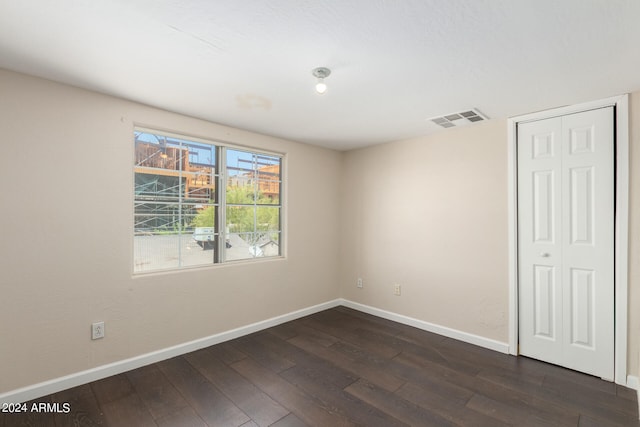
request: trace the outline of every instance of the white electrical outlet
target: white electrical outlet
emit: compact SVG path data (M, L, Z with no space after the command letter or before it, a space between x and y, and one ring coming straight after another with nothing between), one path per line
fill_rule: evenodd
M105 334L105 326L103 321L101 322L97 322L92 324L92 340L101 339L99 338L104 338Z
M394 284L394 295L399 296L401 295L401 285L399 284Z
M363 288L363 280L362 278L358 278L357 281L357 287L359 288Z

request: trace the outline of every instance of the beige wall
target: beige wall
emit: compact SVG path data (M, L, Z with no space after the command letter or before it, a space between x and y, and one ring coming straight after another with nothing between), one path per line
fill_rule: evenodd
M427 137L376 146L346 153L344 167L343 220L344 262L342 266L342 287L344 298L461 331L504 342L507 338L508 302L507 259L507 188L506 121L497 120L470 127L443 132ZM403 294L399 297L393 295L393 283L401 284ZM358 290L355 285L358 275L364 279L364 287Z
M342 216L343 261L341 265L342 296L347 299L435 324L507 343L508 337L507 142L507 125L505 120L494 120L471 127L446 131L425 137L366 148L345 153ZM640 172L640 91L631 95L630 188L629 319L628 374L637 377L640 341ZM402 296L393 296L393 282L402 284ZM364 278L364 288L356 289L357 276Z
M341 153L221 126L90 92L0 70L0 170L1 194L0 281L0 393L197 339L335 299L338 295L338 198ZM286 212L289 219L286 229L287 259L240 265L231 265L132 278L133 158L132 131L133 123L285 153L287 163ZM90 341L90 323L100 320L106 321L106 339Z

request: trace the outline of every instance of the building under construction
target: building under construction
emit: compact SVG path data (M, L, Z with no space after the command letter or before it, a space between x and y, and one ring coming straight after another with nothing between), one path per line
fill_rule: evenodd
M168 138L164 138L156 143L136 140L135 153L135 233L142 233L164 231L169 232L188 229L198 211L215 202L216 180L215 156L211 156L202 162L197 154L207 149L215 155L215 147L195 143L192 151L187 141L172 141Z
M138 234L183 231L193 228L193 220L199 212L217 203L216 190L218 175L217 148L212 145L147 134L139 134L157 139L153 142L137 137L135 147L135 222L134 231ZM280 163L274 164L266 163L258 159L251 165L227 166L228 177L227 187L248 186L254 188L262 195L274 200L280 199ZM211 223L206 226L215 227L214 218L211 214ZM247 161L238 159L238 163Z

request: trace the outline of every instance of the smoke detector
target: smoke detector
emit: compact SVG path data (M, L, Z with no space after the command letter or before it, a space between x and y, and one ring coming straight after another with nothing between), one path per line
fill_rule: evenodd
M444 128L450 128L467 126L477 122L484 121L489 119L477 110L474 107L473 109L465 110L461 112L453 113L428 119L429 121L438 126Z

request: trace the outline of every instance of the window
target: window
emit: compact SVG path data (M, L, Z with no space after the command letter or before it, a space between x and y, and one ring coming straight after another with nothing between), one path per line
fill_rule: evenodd
M136 129L134 133L135 149L134 176L134 273L159 271L281 255L281 187L282 156L252 151L150 131Z
M226 149L226 212L227 249L225 259L229 260L255 257L279 255L280 227L280 192L281 182L280 178L281 160L278 156L264 155L251 152Z

